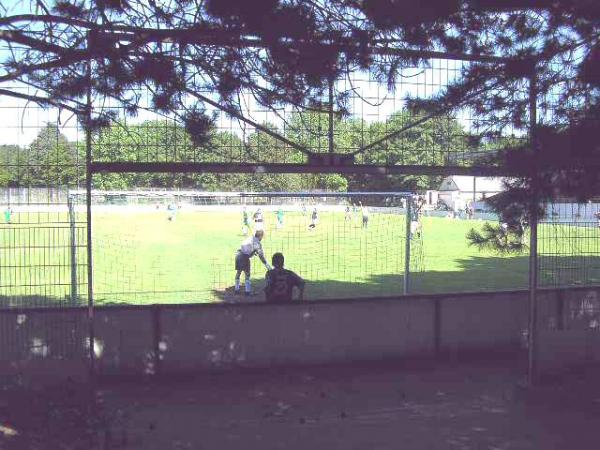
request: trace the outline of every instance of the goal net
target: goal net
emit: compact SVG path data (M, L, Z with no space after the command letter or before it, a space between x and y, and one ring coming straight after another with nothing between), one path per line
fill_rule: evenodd
M274 252L284 253L286 266L308 281L305 296L310 299L394 295L403 294L406 254L412 272L423 270L421 232L414 227L407 246L406 208L413 198L411 193L251 193L172 191L92 191L92 233L95 303L168 303L222 301L234 301L235 253L243 241L258 229L266 231L262 243L265 256L269 262ZM252 258L252 290L257 299L263 299L265 269L258 258ZM70 194L80 209L84 207L85 192L77 191Z

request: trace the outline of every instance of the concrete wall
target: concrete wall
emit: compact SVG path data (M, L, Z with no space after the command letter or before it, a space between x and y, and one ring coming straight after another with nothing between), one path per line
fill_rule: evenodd
M558 291L552 298L541 303L541 306L547 308L541 311L546 320L540 323L540 328L538 337L539 345L538 359L540 370L546 374L560 373L565 370L582 365L600 363L600 288L581 288Z
M86 310L81 308L48 309L19 310L0 310L0 385L22 385L60 381L65 379L84 380L88 375L88 331Z
M227 306L222 308L193 309L189 308L166 308L161 315L162 343L162 372L217 368L224 365L257 367L270 365L307 364L360 360L377 360L402 356L429 354L433 353L432 303L411 299L401 300L381 300L368 303L359 301L282 305Z
M473 351L491 349L503 349L520 346L523 333L527 328L528 314L527 292L499 292L485 295L458 295L445 297L439 300L440 306L440 350L455 353L466 350Z
M316 301L284 305L244 304L161 305L142 307L104 307L96 309L94 317L96 369L102 375L143 375L184 373L232 368L398 359L473 352L510 351L516 356L524 353L528 316L528 291L490 293L426 295L392 298ZM9 379L54 375L80 377L87 367L88 335L86 309L71 308L59 310L0 311L0 374L5 382ZM582 289L540 291L539 314L540 368L544 371L558 370L582 362L600 362L600 289Z

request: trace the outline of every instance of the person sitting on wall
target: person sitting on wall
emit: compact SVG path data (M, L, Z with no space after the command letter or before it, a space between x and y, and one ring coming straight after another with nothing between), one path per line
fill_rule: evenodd
M295 273L284 268L284 256L280 252L273 254L272 259L273 268L266 273L265 297L267 302L288 302L292 301L293 288L297 287L299 291L298 301L302 301L304 292L305 281Z

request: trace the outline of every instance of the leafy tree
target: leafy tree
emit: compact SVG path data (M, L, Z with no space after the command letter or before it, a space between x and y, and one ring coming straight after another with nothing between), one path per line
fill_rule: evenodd
M416 166L421 165L443 165L449 163L448 156L454 152L460 155L469 145L467 133L456 119L445 117L436 117L412 127L405 133L400 134L380 143L362 156L362 162L367 164L384 165L392 165L399 164ZM353 190L391 190L409 191L430 189L439 185L442 177L432 177L420 175L389 175L385 177L374 177L369 175L351 176L351 185ZM355 141L366 136L366 144L372 143L412 122L414 117L409 111L403 110L393 114L386 122L374 122L364 125L365 133L357 134Z
M568 152L554 143L567 141L569 136L590 136L597 127L600 84L600 4L593 0L570 0L565 2L496 0L431 0L407 5L399 0L358 1L224 0L155 2L139 0L36 0L29 15L4 7L0 23L0 38L9 46L8 56L0 65L1 94L74 111L89 128L108 124L112 116L108 110L87 124L84 103L89 87L96 100L106 99L135 116L140 107L139 89L150 91L153 109L181 117L193 144L201 149L212 137L212 118L203 110L206 103L217 102L234 111L243 93L249 93L268 109L290 104L303 108L321 105L329 81L354 70L367 70L383 81L393 82L405 64L425 63L418 51L442 51L512 58L466 65L461 75L433 100L409 102L410 109L422 112L467 108L475 113L474 131L491 140L514 130L521 135L529 131L529 78L534 78L539 113L537 151L529 144L500 154L497 163L513 169L520 178L512 205L524 213L534 210L531 202L519 203L518 188L549 198L568 192L578 198L589 197L597 187L599 168L597 139L579 139L580 145ZM380 164L395 160L399 155L374 149L364 158ZM39 94L29 94L13 87L15 81L34 87ZM334 93L339 112L345 112L344 93ZM88 74L88 60L94 69ZM423 180L411 179L418 186Z
M0 145L0 187L7 187L10 185L18 184L20 165L20 161L23 161L22 149L15 145Z
M25 177L28 185L49 186L64 186L75 185L77 182L78 172L77 168L78 162L77 147L71 142L61 133L57 124L51 123L47 123L40 131L35 139L30 145L26 154L26 168Z
M186 126L196 144L208 137L211 119L202 110L207 98L201 92L213 92L223 104L234 106L240 91L251 92L262 105L269 107L285 104L310 105L320 103L329 80L355 69L369 70L383 79L394 80L403 63L420 59L412 50L442 51L515 57L516 63L472 64L436 103L435 107L462 104L470 105L480 116L521 128L527 125L527 95L523 95L523 81L532 72L530 61L535 59L541 110L559 100L550 119L564 123L572 118L572 111L589 100L591 86L597 86L600 6L592 0L518 2L505 0L431 0L407 7L401 0L304 2L277 0L229 0L150 2L139 0L37 0L26 15L6 7L0 21L0 38L13 50L1 66L0 82L23 81L41 90L39 95L28 95L7 87L2 94L63 107L81 114L88 85L87 61L92 60L91 87L94 94L113 99L134 115L140 106L134 90L149 87L154 109L177 114L186 99L195 98L199 102L184 111ZM336 101L341 102L343 94L336 94Z

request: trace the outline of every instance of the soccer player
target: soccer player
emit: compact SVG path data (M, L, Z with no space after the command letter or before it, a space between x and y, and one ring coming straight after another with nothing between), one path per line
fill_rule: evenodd
M171 203L170 202L167 208L168 212L168 219L169 221L173 221L175 219L177 211L177 207L175 204Z
M420 238L422 230L422 225L420 219L420 211L421 210L416 207L411 211L411 215L410 220L411 220L410 225L411 237L415 236L418 238Z
M245 237L247 235L250 227L249 226L249 218L246 206L244 206L242 212L242 233Z
M411 211L410 224L411 237L414 236L420 238L422 230L422 225L421 221L422 209L424 203L420 201L419 197L416 197L413 202L413 207Z
M282 228L283 226L284 213L280 205L276 213L277 222L276 223L277 228Z
M255 229L256 231L260 230L264 230L264 221L263 214L261 208L258 208L254 214L253 217L255 225Z
M594 214L597 219L598 223L598 228L600 228L600 212L598 212Z
M9 224L11 223L12 211L11 207L9 206L8 205L4 212L4 215L5 221L8 225Z
M362 206L362 204L361 203L362 219L362 228L366 228L368 227L369 217L369 212L367 207Z
M292 301L293 293L293 288L297 287L299 291L298 301L302 301L304 292L305 281L295 273L284 268L284 257L282 253L275 253L272 258L273 269L269 270L266 274L265 296L267 302L288 302Z
M345 209L345 221L350 221L351 219L351 212L350 207L348 204Z
M251 284L250 277L251 271L250 258L256 254L268 270L272 269L265 259L261 242L264 236L264 230L256 230L254 236L248 238L243 241L236 254L235 261L235 268L236 272L235 281L235 295L239 294L240 290L240 276L243 271L245 275L245 295L247 296L251 295Z
M316 226L318 222L318 214L317 209L315 206L311 215L311 222L309 226L310 229L315 229Z
M474 208L472 203L466 204L465 211L468 219L471 220L474 218Z

